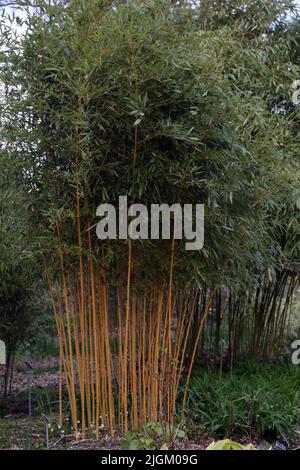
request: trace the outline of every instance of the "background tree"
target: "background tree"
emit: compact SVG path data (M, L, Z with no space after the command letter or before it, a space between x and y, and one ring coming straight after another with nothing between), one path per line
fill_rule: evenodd
M20 179L18 172L14 171L12 163L3 149L0 159L1 182L0 187L0 319L0 337L5 343L7 353L5 371L1 389L5 398L11 388L14 360L17 349L33 332L36 318L43 310L41 295L43 287L40 276L40 268L34 256L33 242L30 237L30 230L26 211L30 203L30 199L21 189L16 182Z

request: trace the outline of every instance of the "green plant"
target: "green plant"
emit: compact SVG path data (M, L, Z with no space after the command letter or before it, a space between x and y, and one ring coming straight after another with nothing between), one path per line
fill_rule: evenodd
M226 440L221 440L216 442L214 441L204 450L250 450L254 449L254 447L251 443L245 446L239 443L229 439L224 439Z
M187 416L196 423L203 425L207 433L214 433L218 436L228 437L235 434L250 438L267 436L273 439L282 434L290 434L294 426L300 422L300 369L287 364L277 365L259 365L251 363L244 363L238 367L232 375L226 374L220 378L219 374L212 370L205 370L199 369L191 380L189 400L186 411Z
M186 434L182 429L177 428L172 425L163 425L157 422L149 421L145 426L142 431L138 432L132 432L126 433L125 438L122 443L122 449L127 450L154 450L158 449L163 450L167 450L175 438L179 439L183 439Z
M32 240L31 227L26 209L31 206L31 196L24 191L16 174L15 161L11 162L6 153L0 149L0 172L1 176L0 187L0 339L6 343L6 359L5 372L3 378L0 382L0 389L4 397L10 393L12 384L14 362L18 347L36 333L36 320L44 309L45 304L42 299L44 290L40 266L34 258L34 244Z
M289 63L289 51L284 37L273 34L274 28L284 18L291 2L273 0L265 9L263 0L249 1L236 11L236 22L230 21L231 2L227 2L225 18L219 2L212 2L213 14L205 16L205 27L199 22L196 9L159 0L140 1L78 0L51 3L41 0L38 9L28 13L26 33L15 39L7 18L1 18L1 56L0 79L5 91L4 117L1 121L1 131L11 160L20 162L21 182L33 199L31 215L38 227L39 245L48 278L59 338L60 372L59 394L62 398L62 367L65 374L73 423L77 431L77 381L79 386L82 432L101 417L112 433L118 425L125 431L143 426L148 419L173 422L178 388L187 357L191 358L186 379L187 390L200 337L217 288L224 285L245 291L247 285L254 285L267 268L275 268L282 250L278 242L278 220L273 218L281 208L282 195L289 201L295 199L299 174L290 114L283 117L270 111L275 102L289 99L289 87L295 76L295 67ZM206 207L205 223L206 227L205 248L187 254L181 241L161 240L156 243L118 240L100 243L95 232L97 206L104 201L117 206L119 196L125 194L135 203L203 203ZM190 355L186 353L194 291L199 287L211 287L204 309L196 312L197 324L190 336ZM251 395L248 399L247 429L251 430L258 402ZM216 356L220 350L221 320L219 315L216 327ZM118 336L117 360L112 357L111 338ZM231 412L227 426L233 427ZM117 289L117 301L111 301Z

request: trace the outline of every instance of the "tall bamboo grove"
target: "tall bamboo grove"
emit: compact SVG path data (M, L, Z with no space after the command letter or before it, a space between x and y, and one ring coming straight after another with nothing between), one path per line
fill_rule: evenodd
M174 8L161 0L120 2L75 0L50 6L43 2L29 19L25 37L15 39L1 71L9 102L5 123L6 139L22 162L24 184L35 199L30 209L39 233L39 246L49 285L58 334L60 354L60 415L62 420L63 383L65 379L74 428L83 434L89 429L99 434L99 425L113 431L139 428L149 420L174 423L179 387L183 387L184 402L201 338L218 289L225 285L243 289L262 273L266 265L274 263L276 253L268 213L272 198L280 198L283 159L286 173L290 170L290 153L283 145L289 131L284 122L278 129L277 117L269 112L270 100L279 85L269 79L276 59L276 69L283 97L287 94L293 67L287 67L288 53L279 41L264 42L261 35L248 35L234 26L202 30L195 18L196 9ZM170 240L98 241L95 230L97 206L105 201L118 206L118 197L126 194L130 203L154 204L205 203L205 247L199 252L186 252L182 242L173 239L171 229ZM208 298L199 297L204 287L209 290ZM6 35L8 45L12 38Z

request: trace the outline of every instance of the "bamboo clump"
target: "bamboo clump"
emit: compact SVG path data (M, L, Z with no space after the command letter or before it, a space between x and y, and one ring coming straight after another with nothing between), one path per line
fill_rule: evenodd
M63 419L62 402L63 375L69 398L71 416L75 430L84 434L90 430L98 436L103 427L113 434L117 428L125 432L131 429L139 429L149 421L158 421L164 423L174 423L174 419L180 385L183 381L183 410L186 403L189 383L194 365L202 354L210 353L222 374L222 366L232 369L235 359L242 350L240 340L247 330L250 336L249 353L273 353L275 340L284 333L288 318L288 308L298 277L282 274L273 288L267 286L269 294L259 292L249 303L247 312L228 290L226 294L219 289L179 289L173 282L174 258L174 243L170 259L170 278L159 285L154 283L146 287L133 270L133 248L129 243L128 252L127 283L110 283L104 268L91 257L87 264L81 263L82 275L74 268L67 272L61 250L61 278L52 283L48 275L59 340L60 360L59 385L60 418ZM278 282L282 285L278 303L273 294L278 291ZM227 330L228 339L227 350L223 345L223 334ZM260 347L256 344L258 331ZM260 319L265 325L256 324ZM91 245L91 234L87 239Z
M52 283L49 278L50 290L58 332L60 353L61 371L63 370L69 398L71 415L75 430L84 434L88 431L94 431L97 437L102 426L113 434L117 427L126 432L130 429L138 429L150 420L168 423L173 423L180 380L186 368L188 340L199 296L196 289L179 290L173 285L172 276L174 265L174 249L171 256L169 280L161 285L152 284L146 289L132 272L132 248L129 244L127 280L126 285L110 285L105 272L102 267L91 258L86 266L80 264L79 274L75 269L67 272L61 255L61 278ZM62 381L60 377L60 413L62 421ZM189 379L192 368L192 361L189 366ZM117 342L117 349L112 348Z

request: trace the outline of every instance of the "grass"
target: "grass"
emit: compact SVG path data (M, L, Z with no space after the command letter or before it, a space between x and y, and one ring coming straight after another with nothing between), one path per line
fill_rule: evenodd
M300 367L289 365L261 365L248 363L242 365L235 370L232 376L228 374L221 376L213 370L198 370L190 384L190 394L186 412L188 419L197 425L202 426L207 433L213 433L218 436L227 437L235 435L242 436L252 439L256 437L273 440L283 434L290 435L296 425L300 423Z
M45 433L43 423L41 418L35 418L30 422L27 416L23 418L15 419L8 418L4 419L0 419L0 449L33 449L31 450L45 449Z

